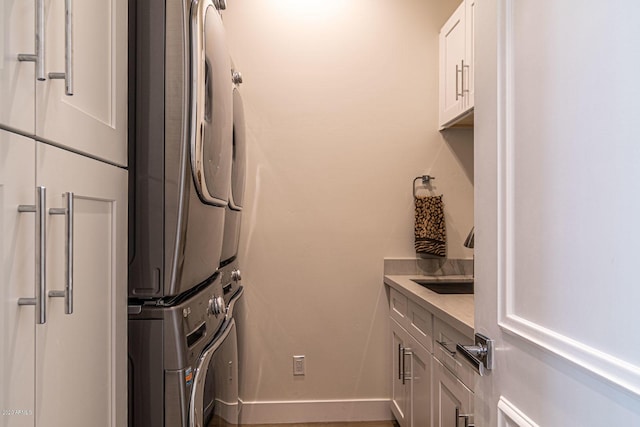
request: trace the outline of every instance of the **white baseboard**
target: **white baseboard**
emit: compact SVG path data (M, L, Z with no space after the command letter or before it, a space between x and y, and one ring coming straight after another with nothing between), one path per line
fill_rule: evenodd
M245 401L241 403L240 424L297 423L330 422L384 421L393 419L389 399L360 399L355 400L273 401L259 401L249 402Z

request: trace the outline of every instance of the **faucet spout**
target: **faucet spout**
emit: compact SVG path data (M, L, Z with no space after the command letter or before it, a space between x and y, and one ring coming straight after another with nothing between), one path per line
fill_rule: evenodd
M468 248L474 248L474 228L473 226L465 240L463 245Z

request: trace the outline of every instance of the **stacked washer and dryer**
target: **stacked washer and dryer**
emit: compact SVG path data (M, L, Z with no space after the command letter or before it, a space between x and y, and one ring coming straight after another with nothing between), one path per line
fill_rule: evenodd
M129 320L129 427L205 427L216 420L225 425L237 425L240 408L238 396L238 357L234 306L243 293L237 256L245 179L245 134L242 102L238 88L242 76L232 68L220 13L225 7L225 0L129 0L130 99Z

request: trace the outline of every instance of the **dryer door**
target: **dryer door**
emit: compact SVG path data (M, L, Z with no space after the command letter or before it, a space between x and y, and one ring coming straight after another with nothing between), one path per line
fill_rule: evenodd
M233 111L231 77L231 63L226 43L225 31L219 13L211 0L193 1L191 15L191 128L190 132L192 173L199 196L206 203L223 207L228 204L231 172Z

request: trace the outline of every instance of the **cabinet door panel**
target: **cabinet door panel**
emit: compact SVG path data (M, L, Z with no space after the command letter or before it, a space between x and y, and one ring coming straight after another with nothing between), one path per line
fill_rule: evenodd
M36 336L36 396L38 423L55 426L96 426L113 427L126 425L126 342L126 171L116 167L39 143L37 151L37 183L47 187L47 208L65 208L66 192L74 192L73 245L73 314L65 314L63 298L48 297L48 319L46 325L38 325ZM48 215L47 269L48 291L65 289L66 230L64 215Z
M3 0L0 6L0 101L0 124L31 134L35 133L35 123L34 119L35 111L35 62L18 62L18 54L35 54L35 10L34 1L10 0Z
M466 35L465 52L465 64L468 64L469 68L465 70L464 80L465 82L465 110L474 107L475 101L474 72L475 74L475 22L476 0L465 0L465 31Z
M402 381L402 376L406 375L407 369L402 370L406 365L407 359L404 355L404 350L408 345L408 334L395 320L390 319L392 339L392 389L391 408L393 413L401 427L409 427L410 418L408 416L410 408L409 407L410 403L408 393L410 391L406 385L406 381Z
M470 390L465 387L455 376L436 359L433 359L434 373L433 404L434 422L434 426L439 427L457 427L459 424L455 414L472 414L473 404L473 396Z
M36 134L40 137L118 164L126 165L127 97L127 2L123 0L86 0L73 2L72 9L73 39L73 96L65 95L65 81L61 79L49 79L44 82L38 82L36 94ZM47 72L65 72L65 0L46 0Z
M35 294L34 252L35 232L35 213L18 213L17 205L33 205L35 201L35 144L33 140L0 130L0 236L0 338L0 405L2 425L8 427L25 427L34 425L34 372L35 306L17 306L18 298L33 298Z
M418 427L431 426L431 396L432 374L432 356L415 338L410 338L411 351L410 372L411 402L411 427Z
M440 42L439 50L440 60L440 124L445 124L456 117L463 112L463 107L464 97L462 91L462 61L465 57L465 6L463 2L455 11L441 30L439 38Z

